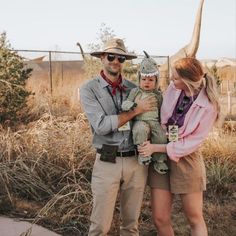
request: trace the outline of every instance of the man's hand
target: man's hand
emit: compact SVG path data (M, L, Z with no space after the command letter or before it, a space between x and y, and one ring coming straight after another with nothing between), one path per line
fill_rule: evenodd
M157 108L157 104L155 96L153 96L147 97L143 99L142 100L140 96L135 99L135 102L137 105L134 109L129 111L120 113L118 116L118 127L120 127L125 124L125 123L133 118L138 115L145 112L150 111L155 111Z
M139 114L150 111L153 111L157 109L157 101L155 97L156 96L145 97L147 98L141 99L141 95L136 97L135 102L137 105L135 109L136 110L136 114Z

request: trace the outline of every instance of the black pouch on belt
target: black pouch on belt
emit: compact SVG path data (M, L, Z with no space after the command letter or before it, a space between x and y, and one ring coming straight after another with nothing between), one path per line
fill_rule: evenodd
M101 151L101 153L100 160L103 161L107 162L116 163L116 158L118 147L119 146L114 146L103 144Z

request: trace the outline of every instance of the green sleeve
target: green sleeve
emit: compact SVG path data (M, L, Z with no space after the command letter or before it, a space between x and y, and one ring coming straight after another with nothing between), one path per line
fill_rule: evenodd
M135 103L134 101L138 93L139 89L140 88L135 88L131 90L126 100L122 103L122 107L121 107L123 111L128 111L133 108Z

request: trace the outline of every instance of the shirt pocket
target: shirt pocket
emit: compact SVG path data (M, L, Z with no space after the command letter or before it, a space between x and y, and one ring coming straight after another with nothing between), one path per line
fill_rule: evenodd
M113 104L112 100L111 102L109 98L101 97L102 98L98 98L98 101L99 103L102 107L105 113L108 115L116 114L117 113L115 104Z

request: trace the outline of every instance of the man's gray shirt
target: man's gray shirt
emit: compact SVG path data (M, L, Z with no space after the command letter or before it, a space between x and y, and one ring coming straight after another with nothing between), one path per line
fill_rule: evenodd
M117 108L121 111L121 104L127 97L129 93L132 88L136 87L136 85L129 81L124 79L122 81L122 85L125 86L125 91L119 92L121 91L116 90L116 95L112 96L111 92L109 93L108 89L111 91L111 87L100 75L94 79L87 82L80 88L80 100L87 117L91 126L93 134L93 144L95 148L101 148L103 144L112 145L119 145L119 151L129 151L134 149L132 138L131 130L127 131L118 131L118 114Z

